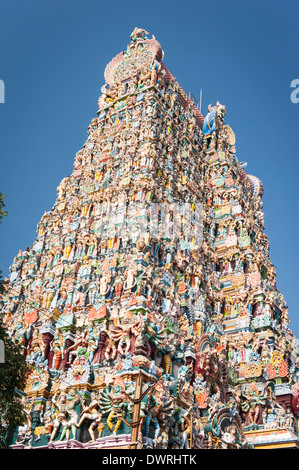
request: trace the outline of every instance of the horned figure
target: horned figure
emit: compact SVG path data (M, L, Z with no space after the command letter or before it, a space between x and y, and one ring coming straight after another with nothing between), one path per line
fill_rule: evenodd
M225 106L221 105L217 100L216 106L212 107L211 103L210 105L209 103L208 109L208 113L204 120L202 131L205 136L209 136L219 128L219 125L223 124L226 113Z

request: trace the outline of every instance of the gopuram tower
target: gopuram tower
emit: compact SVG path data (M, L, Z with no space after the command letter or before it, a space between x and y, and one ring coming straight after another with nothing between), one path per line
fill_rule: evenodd
M58 185L56 203L40 220L35 241L29 250L20 250L13 262L2 303L5 324L11 336L22 348L30 369L22 399L27 411L28 421L15 431L11 448L122 448L187 449L299 447L297 409L299 390L296 340L290 328L286 303L276 284L276 272L269 255L269 244L264 228L261 180L244 172L246 165L236 158L234 132L225 121L225 107L217 102L204 117L164 64L162 48L155 38L149 39L146 31L135 27L126 51L119 53L106 67L97 116L89 125L87 140L75 156L73 172Z

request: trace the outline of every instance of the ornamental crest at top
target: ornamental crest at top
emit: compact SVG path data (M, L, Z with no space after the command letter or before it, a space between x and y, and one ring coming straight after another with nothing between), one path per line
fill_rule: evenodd
M161 46L154 36L150 39L147 38L148 32L143 29L137 28L135 28L130 37L130 43L127 47L127 50L121 52L110 61L106 67L104 74L106 83L111 86L124 81L130 77L158 67L164 55Z

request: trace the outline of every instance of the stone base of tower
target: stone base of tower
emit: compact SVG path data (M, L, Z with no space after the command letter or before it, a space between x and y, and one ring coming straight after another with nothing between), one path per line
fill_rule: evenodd
M260 430L255 430L243 432L249 444L255 449L281 449L285 448L294 449L299 449L299 436L295 433L289 430L285 429L264 429Z
M70 439L69 441L57 441L48 443L48 445L44 446L36 447L32 447L27 445L19 444L15 444L9 447L12 449L77 449L126 449L130 449L132 444L130 434L125 434L121 435L113 436L108 436L98 439L84 443L74 439Z

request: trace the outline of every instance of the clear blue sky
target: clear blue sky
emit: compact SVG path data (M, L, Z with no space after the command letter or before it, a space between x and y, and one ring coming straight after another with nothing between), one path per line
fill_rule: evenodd
M72 171L74 155L85 143L87 128L92 118L96 117L97 102L104 79L103 75L106 64L120 51L125 50L134 27L144 28L160 42L165 53L164 62L185 90L199 97L200 89L204 89L202 113L206 114L208 104L219 100L227 109L226 119L237 135L237 158L248 163L247 172L260 178L264 185L265 231L271 243L271 258L278 271L278 286L285 297L290 309L291 328L299 338L299 313L297 305L298 277L298 153L299 105L290 101L290 82L299 77L298 61L299 53L299 1L255 0L153 0L149 1L55 0L2 0L0 20L0 79L5 81L5 103L0 105L1 159L0 191L7 195L6 205L9 215L0 225L0 266L4 275L8 276L8 268L18 251L32 245L36 235L36 226L44 212L52 207L56 198L56 188L60 181Z

